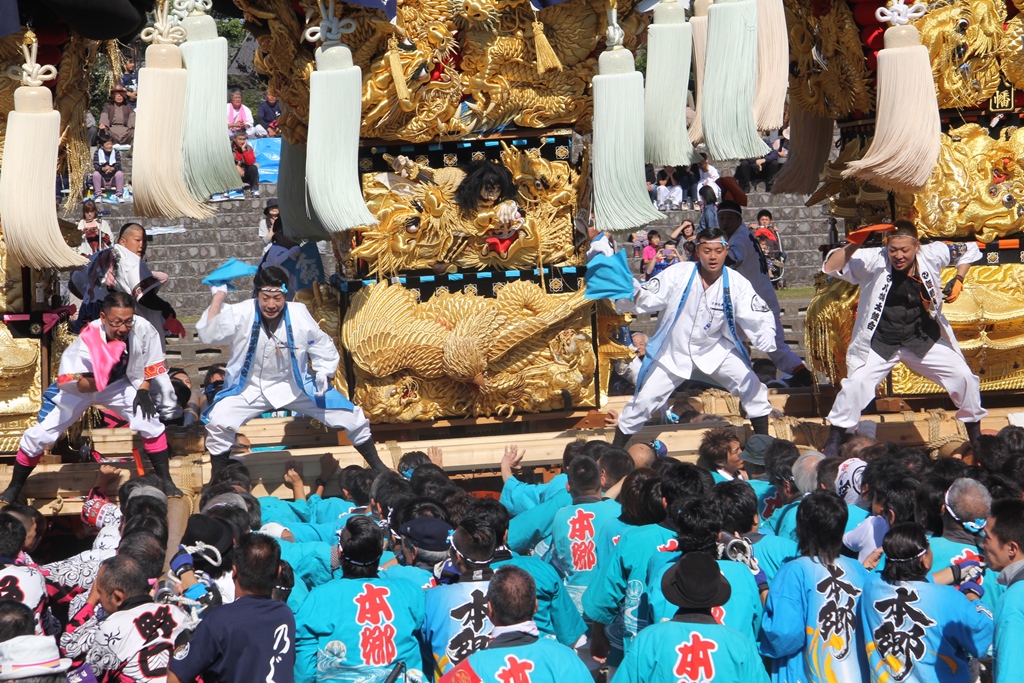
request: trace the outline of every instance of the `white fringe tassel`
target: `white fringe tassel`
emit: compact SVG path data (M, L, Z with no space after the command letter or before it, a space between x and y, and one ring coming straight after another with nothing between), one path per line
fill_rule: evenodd
M648 28L648 56L645 89L645 159L656 166L672 166L687 165L695 162L695 154L687 132L686 119L686 98L688 87L692 41L690 25L685 21L685 11L682 4L674 1L661 3L654 8L654 24Z
M694 15L688 20L691 27L693 51L693 63L695 79L695 116L689 126L688 135L692 145L698 145L703 141L702 112L704 74L706 60L707 34L708 19L707 12L712 0L696 0L694 7Z
M758 20L757 79L754 102L754 117L757 128L762 131L782 129L784 122L784 111L788 86L789 44L785 13L782 0L757 0Z
M68 247L61 234L53 191L57 165L60 134L60 113L53 110L51 91L47 88L21 86L14 91L15 110L8 114L5 142L0 170L0 214L3 218L3 233L10 255L19 264L35 268L73 269L86 265L86 259Z
M205 15L187 16L182 23L189 40L180 47L187 71L187 89L182 157L187 187L196 200L205 201L215 194L243 188L242 181L236 169L227 127L226 111L227 101L227 40L217 36L215 20Z
M306 180L312 205L328 232L338 232L376 223L376 219L366 206L362 194L358 168L359 137L361 117L362 74L360 68L352 64L351 53L345 45L337 45L326 48L318 48L316 52L317 69L310 77L310 108L307 143Z
M776 177L772 189L772 194L813 194L819 185L820 177L831 151L834 132L834 121L804 110L791 104L790 109L790 123L791 139L788 158Z
M885 48L878 53L877 88L877 113L875 134L870 147L862 159L848 163L844 177L856 177L881 189L897 192L916 192L925 185L936 163L940 149L941 135L939 113L927 47L921 46L918 30L909 24L889 27L885 33Z
M757 33L757 0L720 0L708 9L708 38L702 111L703 134L710 158L719 160L759 158L768 152L768 146L762 141L754 122L753 110L756 79Z
M146 67L141 69L138 76L139 84L132 172L135 211L139 216L155 217L204 219L212 215L212 210L196 201L189 192L184 180L182 169L182 145L187 84L187 74L182 65L180 49L176 45L162 44L149 46L146 51Z
M620 233L626 233L650 222L662 219L663 215L654 208L646 188L644 161L644 99L643 76L634 69L633 56L627 49L617 46L602 53L599 59L599 74L593 77L593 94L594 100L593 167L595 216L598 230Z
M306 171L307 157L305 145L293 145L283 138L279 166L279 177L277 187L280 215L283 222L285 235L290 239L299 242L306 240L320 241L330 239L330 235L320 222L308 199L306 188Z

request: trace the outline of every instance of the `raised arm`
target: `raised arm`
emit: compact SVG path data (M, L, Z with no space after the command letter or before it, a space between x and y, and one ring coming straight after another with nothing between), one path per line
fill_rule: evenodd
M230 307L223 311L224 301L228 290L225 285L211 287L212 296L211 303L196 325L198 336L203 343L218 344L224 344L230 342L236 333L233 316Z

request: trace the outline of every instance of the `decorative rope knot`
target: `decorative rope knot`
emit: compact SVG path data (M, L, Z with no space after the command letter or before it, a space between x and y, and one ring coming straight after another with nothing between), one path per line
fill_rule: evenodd
M625 33L617 21L617 9L611 9L608 13L608 27L606 31L606 43L608 49L622 46L625 38Z
M187 37L186 31L180 24L180 18L176 15L170 13L168 0L162 0L157 3L153 25L142 30L140 35L143 41L155 44L175 44L185 41Z
M204 15L212 9L212 0L173 0L173 8L172 13L180 20L190 15Z
M893 26L909 24L912 21L920 18L924 16L927 10L926 6L921 3L917 3L910 6L906 5L902 0L894 0L889 7L880 7L876 10L875 17L881 23L889 23Z
M335 14L335 0L329 0L326 8L322 2L318 2L318 6L321 17L321 24L309 26L303 33L304 40L314 43L320 42L323 47L341 45L341 35L353 33L356 29L356 22L350 19L340 19ZM307 21L312 17L312 11L307 14Z
M54 79L58 75L55 67L51 65L41 65L37 64L38 42L35 34L30 30L25 33L22 43L22 51L25 61L22 65L12 65L7 68L6 75L13 80L20 81L23 86L36 87L42 86L45 81Z

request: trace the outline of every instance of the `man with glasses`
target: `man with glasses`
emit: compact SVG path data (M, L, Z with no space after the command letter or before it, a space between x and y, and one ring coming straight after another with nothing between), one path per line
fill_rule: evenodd
M988 413L981 407L980 380L970 369L958 345L951 327L941 311L942 302L954 302L962 292L964 278L971 266L982 257L974 241L950 244L935 242L923 245L919 242L916 227L909 221L901 220L892 225L882 224L851 233L846 246L830 251L822 269L827 274L860 286L861 292L851 341L847 353L847 376L828 417L832 428L823 451L826 456L837 456L845 433L859 423L861 412L875 397L876 387L901 360L908 368L943 387L958 408L956 417L964 422L968 436L973 444L981 433L981 421ZM884 247L862 249L861 245L872 232L888 232ZM956 276L943 287L940 277L941 268L956 266Z
M99 318L85 326L80 335L65 351L61 357L57 381L46 393L50 400L44 401L36 424L25 431L20 442L10 484L0 496L0 503L14 502L45 449L50 446L93 405L101 405L129 421L131 429L140 434L154 471L166 482L168 494L181 495L169 474L169 453L164 426L159 420L150 390L152 381L167 374L159 332L149 323L135 314L135 299L122 292L111 292L102 301Z
M210 453L213 478L227 464L238 430L251 419L267 411L290 410L314 418L330 428L344 429L355 448L374 469L382 472L387 469L377 454L368 420L360 409L331 387L331 380L337 369L340 358L331 338L322 330L303 304L286 302L288 274L277 266L259 269L254 278L255 300L225 305L227 285L211 286L212 300L196 327L202 343L230 345L230 354L224 385L202 417L207 423L206 449Z

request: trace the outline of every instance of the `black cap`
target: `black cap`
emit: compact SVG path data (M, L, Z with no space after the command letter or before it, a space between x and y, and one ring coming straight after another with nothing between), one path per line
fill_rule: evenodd
M214 547L223 554L232 547L233 535L231 528L224 521L201 514L190 516L184 535L181 540L181 544L185 546L194 546L199 542Z
M266 201L265 207L263 211L264 215L268 215L270 208L279 208L278 202L278 198L271 198Z
M413 546L428 551L445 551L448 547L448 540L453 527L442 519L427 517L419 517L411 520L399 528L399 533L403 538L408 538Z
M726 604L731 595L731 585L722 575L717 562L711 555L700 551L685 553L676 564L662 576L662 591L668 601L682 609L708 609Z

